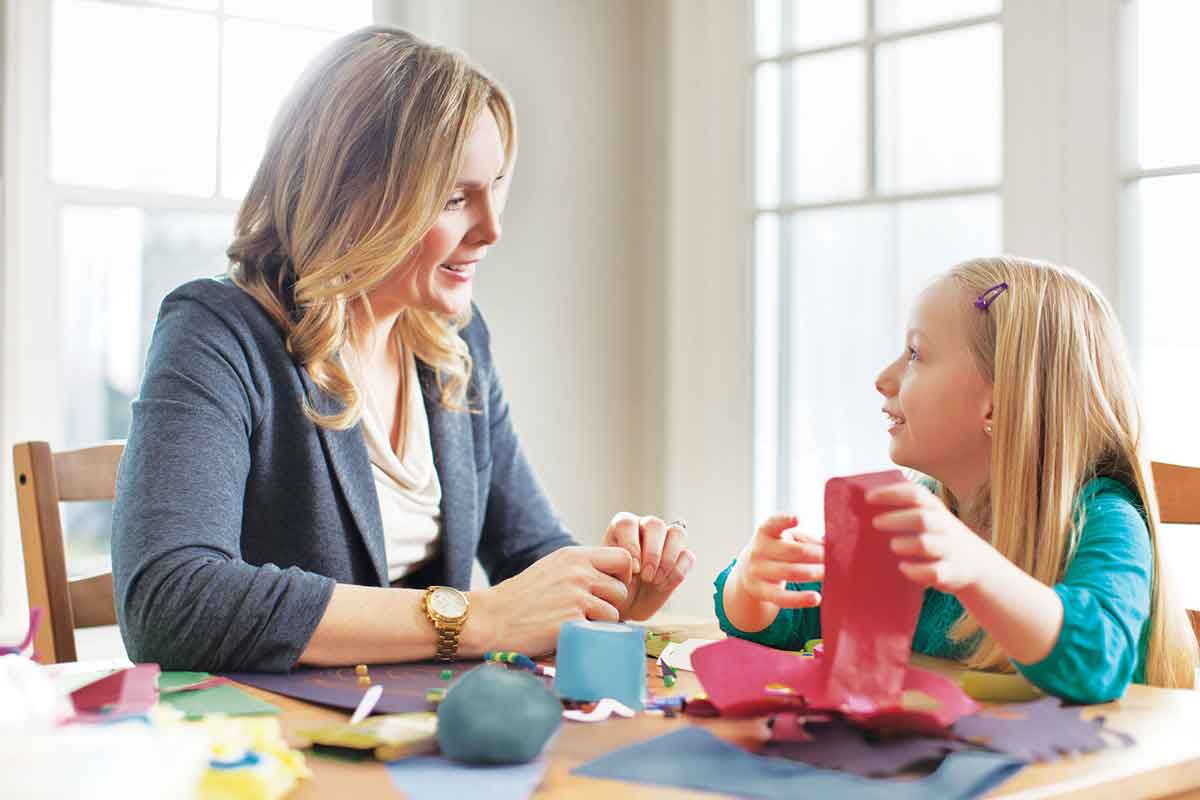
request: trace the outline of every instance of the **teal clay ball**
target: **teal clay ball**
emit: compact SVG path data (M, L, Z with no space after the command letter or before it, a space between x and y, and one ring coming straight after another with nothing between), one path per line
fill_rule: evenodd
M484 664L463 675L450 689L438 708L437 738L442 753L453 760L475 764L506 764L525 763L537 757L551 736L561 724L562 706L558 698L546 689L542 680L526 672L510 670L500 665Z

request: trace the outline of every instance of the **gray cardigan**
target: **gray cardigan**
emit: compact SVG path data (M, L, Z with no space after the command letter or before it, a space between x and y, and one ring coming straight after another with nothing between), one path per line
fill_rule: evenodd
M112 544L117 617L131 660L160 663L164 669L285 671L293 667L323 615L336 582L386 587L385 545L378 500L361 426L339 432L315 426L302 411L305 396L321 414L340 409L338 402L319 390L288 354L280 330L252 298L225 278L193 281L170 293L161 306L117 482ZM417 589L435 583L467 589L476 555L493 583L515 575L544 555L575 542L557 519L518 443L490 351L488 330L478 310L462 333L474 361L467 399L479 413L449 412L437 402L433 370L419 363L435 463L442 487L440 555L404 582Z

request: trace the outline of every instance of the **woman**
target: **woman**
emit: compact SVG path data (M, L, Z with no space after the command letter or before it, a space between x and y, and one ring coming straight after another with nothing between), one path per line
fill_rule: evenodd
M130 658L179 669L283 671L299 664L327 665L478 656L493 648L548 653L564 620L644 618L659 608L694 564L682 524L618 513L598 547L579 547L557 520L519 446L491 356L488 329L470 300L474 271L500 233L500 220L517 147L514 113L503 91L457 54L429 45L402 31L373 26L335 41L304 73L275 120L262 163L239 213L228 277L185 284L166 298L160 311L118 481L112 535L118 616ZM476 556L494 585L466 593Z

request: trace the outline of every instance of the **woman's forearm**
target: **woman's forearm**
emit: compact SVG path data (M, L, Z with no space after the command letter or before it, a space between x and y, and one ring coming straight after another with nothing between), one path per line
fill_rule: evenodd
M301 664L325 666L413 661L430 659L435 656L437 637L433 626L422 610L422 590L373 587L337 584L323 616L299 660ZM493 626L486 621L489 613L483 591L468 593L471 607L460 638L459 654L465 658L478 657L495 646L490 637Z
M746 553L742 552L736 561L724 585L722 600L725 615L738 630L748 633L758 632L766 628L776 619L780 610L779 606L752 598L743 588L741 576Z
M965 608L1009 657L1024 664L1035 664L1046 658L1054 648L1062 627L1064 611L1061 599L1055 591L1035 579L996 552L995 559L984 572L980 580L958 593L958 598Z

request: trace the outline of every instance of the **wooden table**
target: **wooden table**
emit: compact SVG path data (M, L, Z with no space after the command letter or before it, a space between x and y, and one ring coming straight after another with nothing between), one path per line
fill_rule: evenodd
M991 793L988 797L1025 798L1045 797L1118 798L1181 796L1200 798L1200 759L1200 691L1170 690L1133 685L1120 701L1086 710L1087 715L1106 715L1109 727L1133 735L1137 745L1127 749L1114 748L1046 764L1030 765ZM744 720L707 719L682 716L673 719L640 714L631 720L614 718L602 723L565 722L547 750L551 764L535 797L609 800L616 795L625 798L712 798L712 794L573 776L570 769L612 750L676 730L684 725L700 725L749 749L758 749L768 738L764 718ZM313 775L288 798L354 797L361 799L399 795L382 764L371 762L354 763L308 754L307 761ZM281 723L286 736L295 743L298 730L346 720L349 714L250 687L241 688L282 708ZM693 673L680 671L677 686L667 691L657 678L650 681L651 694L691 694L701 690ZM956 668L945 663L939 670L952 674ZM711 628L690 635L715 636Z

